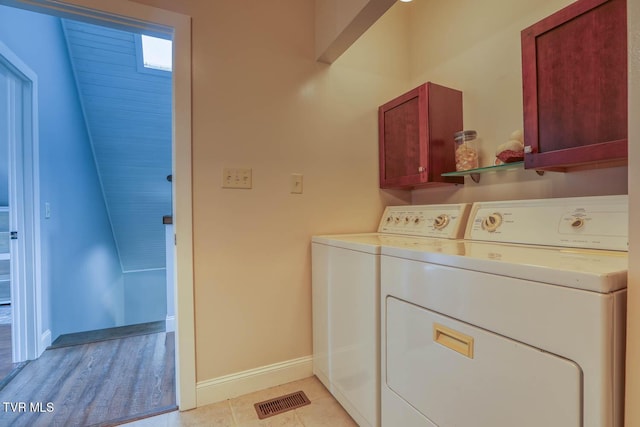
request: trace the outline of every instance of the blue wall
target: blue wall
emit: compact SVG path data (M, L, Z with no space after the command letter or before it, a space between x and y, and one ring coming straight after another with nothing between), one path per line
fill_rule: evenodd
M118 326L124 323L124 281L96 170L63 34L59 19L48 16L0 6L0 39L37 74L39 89L38 98L40 165L40 176L43 300L44 329L50 328L54 339L61 334ZM44 219L44 202L51 204L51 219Z
M167 313L166 273L164 269L154 270L124 273L124 323L128 325L141 323L152 322L161 320L164 321ZM159 288L163 292L158 292Z

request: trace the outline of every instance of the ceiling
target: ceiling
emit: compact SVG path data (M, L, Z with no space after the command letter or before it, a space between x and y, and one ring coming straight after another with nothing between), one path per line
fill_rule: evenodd
M74 73L107 209L122 266L124 272L165 268L165 232L161 217L171 214L171 185L166 178L171 173L172 97L170 72L144 69L139 52L139 35L109 28L68 20L61 20L67 41L71 63Z

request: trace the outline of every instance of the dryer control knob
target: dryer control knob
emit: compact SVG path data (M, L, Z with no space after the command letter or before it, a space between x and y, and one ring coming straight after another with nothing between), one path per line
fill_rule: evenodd
M433 226L435 229L440 230L444 229L448 224L449 222L449 216L445 214L440 214L442 215L437 216L434 221Z
M584 219L579 217L574 217L571 223L571 227L574 229L578 229L582 227L584 224Z
M502 218L501 214L497 213L493 213L483 219L482 224L482 228L488 231L488 232L492 232L496 231L499 226L500 226L502 222Z

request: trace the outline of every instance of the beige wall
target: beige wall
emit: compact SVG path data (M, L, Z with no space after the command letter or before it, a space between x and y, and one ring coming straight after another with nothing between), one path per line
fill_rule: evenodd
M508 8L501 0L458 0L446 2L416 1L407 5L410 10L410 82L406 88L414 87L425 81L432 81L462 90L464 98L464 128L477 130L481 141L481 166L493 165L496 147L507 140L511 132L523 126L520 31L572 2L567 0L551 0L547 1L525 0L509 3ZM610 194L625 194L627 190L627 167L620 167L591 171L564 173L547 172L542 178L533 171L510 171L482 175L479 185L466 178L465 186L414 191L413 203L431 203L528 198L559 197Z
M392 11L359 40L352 50L330 66L314 61L314 2L296 0L278 1L202 1L138 0L143 3L192 16L193 105L193 163L196 366L197 381L201 381L311 354L310 238L313 234L373 230L384 205L409 202L408 193L379 192L377 185L377 106L396 95L407 79L407 52L403 50L406 26L399 10ZM220 188L223 166L253 168L253 190L228 190ZM289 195L289 174L304 173L304 195Z
M369 0L315 0L314 18L315 26L315 42L316 56L323 54L330 46L349 25L354 18L369 2Z
M396 0L315 0L315 40L316 58L322 62L332 63L346 51L355 41L393 5Z

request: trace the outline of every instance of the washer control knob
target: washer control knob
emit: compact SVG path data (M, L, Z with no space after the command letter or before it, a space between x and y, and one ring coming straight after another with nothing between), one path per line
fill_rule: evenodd
M574 217L571 223L571 227L574 229L580 229L584 224L584 219L579 217Z
M388 224L392 222L393 221L393 217L392 216L388 216L386 219L386 223Z
M440 214L442 215L439 215L434 219L433 226L435 229L440 230L444 229L448 224L449 222L449 216L445 214Z
M484 218L482 222L482 227L483 229L489 231L487 232L492 232L496 231L499 226L500 226L502 222L502 218L501 214L497 213L493 213Z
M400 223L400 217L395 217L394 220L395 223L398 224Z
M410 219L409 216L406 216L405 219L405 224L409 224L410 223Z
M413 223L414 221L415 226L416 225L420 224L421 220L419 217L415 217Z

